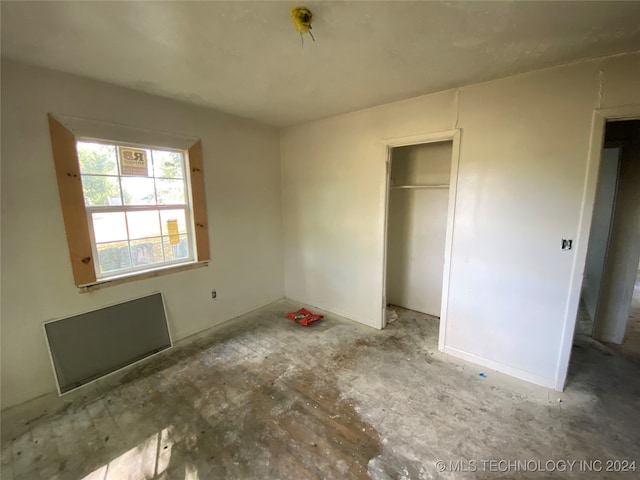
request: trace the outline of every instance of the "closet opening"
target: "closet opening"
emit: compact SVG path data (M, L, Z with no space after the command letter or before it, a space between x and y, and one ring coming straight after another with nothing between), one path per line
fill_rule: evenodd
M430 326L427 334L432 333L434 338L440 337L441 350L444 336L438 331L444 327L440 320L445 316L448 279L448 268L452 235L454 193L457 164L453 162L455 140L451 135L449 139L389 147L387 168L388 175L385 276L383 302L383 327L398 320L400 329L403 321L426 321Z

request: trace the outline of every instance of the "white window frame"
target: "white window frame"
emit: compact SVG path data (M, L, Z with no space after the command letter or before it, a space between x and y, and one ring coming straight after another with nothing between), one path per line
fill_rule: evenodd
M135 144L113 140L108 140L85 137L76 137L76 145L81 142L94 143L115 147L117 175L82 173L84 175L109 177L118 179L121 204L110 206L89 206L85 204L85 209L89 230L95 266L96 279L101 282L130 276L137 273L150 272L174 266L196 263L196 248L192 202L192 191L190 178L188 174L190 167L188 151L179 149L155 145ZM175 210L178 209L184 210L189 248L189 254L187 258L137 266L115 271L102 272L101 270L93 225L93 213L115 213L124 212L128 247L131 256L131 242L127 212ZM182 157L182 177L185 188L185 204L151 205L125 205L122 180L128 176L122 175L120 169L119 146L149 150L151 154L151 161L154 162L153 155L153 150L171 151L180 153ZM154 180L154 194L157 202L157 186ZM161 178L154 175L154 179ZM164 258L164 243L163 246L162 244ZM133 258L130 262L133 266Z

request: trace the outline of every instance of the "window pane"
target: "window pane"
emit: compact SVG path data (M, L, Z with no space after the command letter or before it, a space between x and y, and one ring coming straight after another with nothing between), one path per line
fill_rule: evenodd
M161 238L147 238L143 239L130 241L131 249L131 258L134 266L138 266L148 264L160 263L163 262L163 257L162 242Z
M127 212L127 218L129 230L129 239L136 239L150 237L158 237L161 235L160 228L160 219L158 211Z
M188 240L186 235L180 235L178 239L170 237L163 237L164 247L164 252L166 260L169 261L189 258L189 245Z
M112 272L122 269L131 268L131 258L127 241L122 242L116 242L97 245L98 259L101 273Z
M120 163L120 175L128 177L138 177L147 178L153 176L153 163L151 155L151 150L143 148L137 147L118 146L118 152ZM135 161L132 164L133 156L138 152L131 152L132 148L134 150L141 150L145 152L146 162L146 168L142 168L140 164ZM123 154L125 158L122 158Z
M117 212L113 213L92 213L92 219L94 232L95 242L100 243L110 242L127 239L127 229L125 221L125 214L122 212Z
M182 156L179 152L161 151L153 150L154 174L156 177L175 178L183 178L183 165Z
M81 172L84 174L97 174L118 175L115 146L111 145L105 145L96 143L82 142L77 142L77 149Z
M142 271L159 267L166 262L187 261L195 256L192 238L188 236L192 220L190 213L186 152L121 145L116 143L108 145L91 141L76 142L85 204L89 209L94 244L97 253L96 272L102 278L133 270ZM146 169L141 168L143 155L133 149L146 151ZM114 207L124 206L124 211ZM162 206L171 209L162 211Z
M139 177L121 177L125 205L155 205L156 203L153 178Z
M184 180L175 180L157 179L156 184L158 199L158 204L168 205L171 204L185 204L184 185Z
M82 175L82 183L85 202L85 206L98 206L121 205L120 186L118 181L118 177L113 177L86 175Z
M187 232L186 225L186 218L184 210L178 210L174 209L172 210L162 210L161 212L162 235L167 236L174 233L171 224L175 225L175 222L177 222L177 233L183 234Z

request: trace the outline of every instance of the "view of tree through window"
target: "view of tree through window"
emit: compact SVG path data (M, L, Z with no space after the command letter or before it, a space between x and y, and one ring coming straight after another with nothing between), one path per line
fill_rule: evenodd
M166 264L181 263L193 260L191 241L191 221L185 170L185 152L144 147L132 147L85 141L78 141L77 146L86 211L93 239L97 278L102 278L128 272L153 268Z

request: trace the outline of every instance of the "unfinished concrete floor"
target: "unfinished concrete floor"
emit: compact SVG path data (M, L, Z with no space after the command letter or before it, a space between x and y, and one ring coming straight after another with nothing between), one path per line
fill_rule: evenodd
M280 301L186 341L168 353L60 399L44 398L3 413L2 479L318 479L547 478L637 478L638 473L605 473L606 460L640 460L640 366L583 336L577 337L567 389L561 394L470 365L437 352L438 319L402 309L399 319L380 332L331 316L310 327L300 327L282 316L299 305ZM481 461L542 461L542 470L547 460L602 461L601 471L582 473L576 465L573 472L517 472ZM451 472L451 461L468 470L474 460L476 472ZM445 461L446 472L439 472L437 460Z
M604 343L611 351L627 359L633 363L640 363L640 272L636 277L625 335L622 344ZM593 321L582 301L577 315L576 334L590 337L594 328Z

